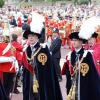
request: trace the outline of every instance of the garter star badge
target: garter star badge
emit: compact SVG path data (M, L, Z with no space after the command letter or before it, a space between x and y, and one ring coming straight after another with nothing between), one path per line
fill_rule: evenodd
M47 55L44 53L40 53L38 56L38 60L41 64L42 62L42 66L43 64L44 66L47 61Z
M81 63L80 67L80 71L82 74L82 76L84 76L88 73L89 69L89 67L87 63Z

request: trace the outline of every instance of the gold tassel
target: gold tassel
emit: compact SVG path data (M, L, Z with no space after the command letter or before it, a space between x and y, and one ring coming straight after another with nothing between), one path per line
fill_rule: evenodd
M33 87L33 91L34 93L38 93L38 88L34 83Z
M38 91L39 85L37 80L35 80L33 86L33 91L34 93L38 93Z
M68 95L67 96L67 100L71 100L72 90L72 86L71 88Z
M36 85L39 89L39 85L37 79L36 81L35 79L34 84L36 84Z
M71 100L71 95L68 95L67 98L67 100Z
M76 89L76 85L75 84L73 85L72 86L70 90L68 95L67 96L67 100L75 100L75 96L76 92L75 93Z

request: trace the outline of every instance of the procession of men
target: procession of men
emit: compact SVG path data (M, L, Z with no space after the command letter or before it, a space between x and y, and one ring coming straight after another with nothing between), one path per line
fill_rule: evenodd
M22 100L99 100L100 98L100 40L100 6L95 4L83 5L78 5L76 6L72 4L65 4L67 5L45 6L19 8L10 6L6 7L0 8L0 100L19 100L12 94L22 95ZM64 56L65 58L62 64L62 58L63 52L65 52ZM22 89L22 93L20 92L19 87ZM67 97L63 97L63 96L65 92L66 96ZM62 85L63 81L66 84ZM62 87L66 87L62 90Z

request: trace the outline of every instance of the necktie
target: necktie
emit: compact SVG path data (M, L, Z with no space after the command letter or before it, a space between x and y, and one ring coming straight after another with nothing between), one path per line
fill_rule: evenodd
M34 46L31 46L32 56L34 54L35 50Z

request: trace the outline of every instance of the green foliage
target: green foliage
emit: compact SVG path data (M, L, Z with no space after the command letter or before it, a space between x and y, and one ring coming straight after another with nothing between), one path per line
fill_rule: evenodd
M27 2L22 2L20 5L21 8L27 8L32 7L32 4Z
M71 0L54 0L57 1L73 1Z
M71 0L75 3L73 4L87 4L92 0Z
M25 0L25 2L28 2L28 0Z
M78 3L78 0L72 0L73 3L76 4Z
M4 0L0 0L0 8L2 8L4 4Z
M89 0L80 0L79 4L88 4L89 2Z

